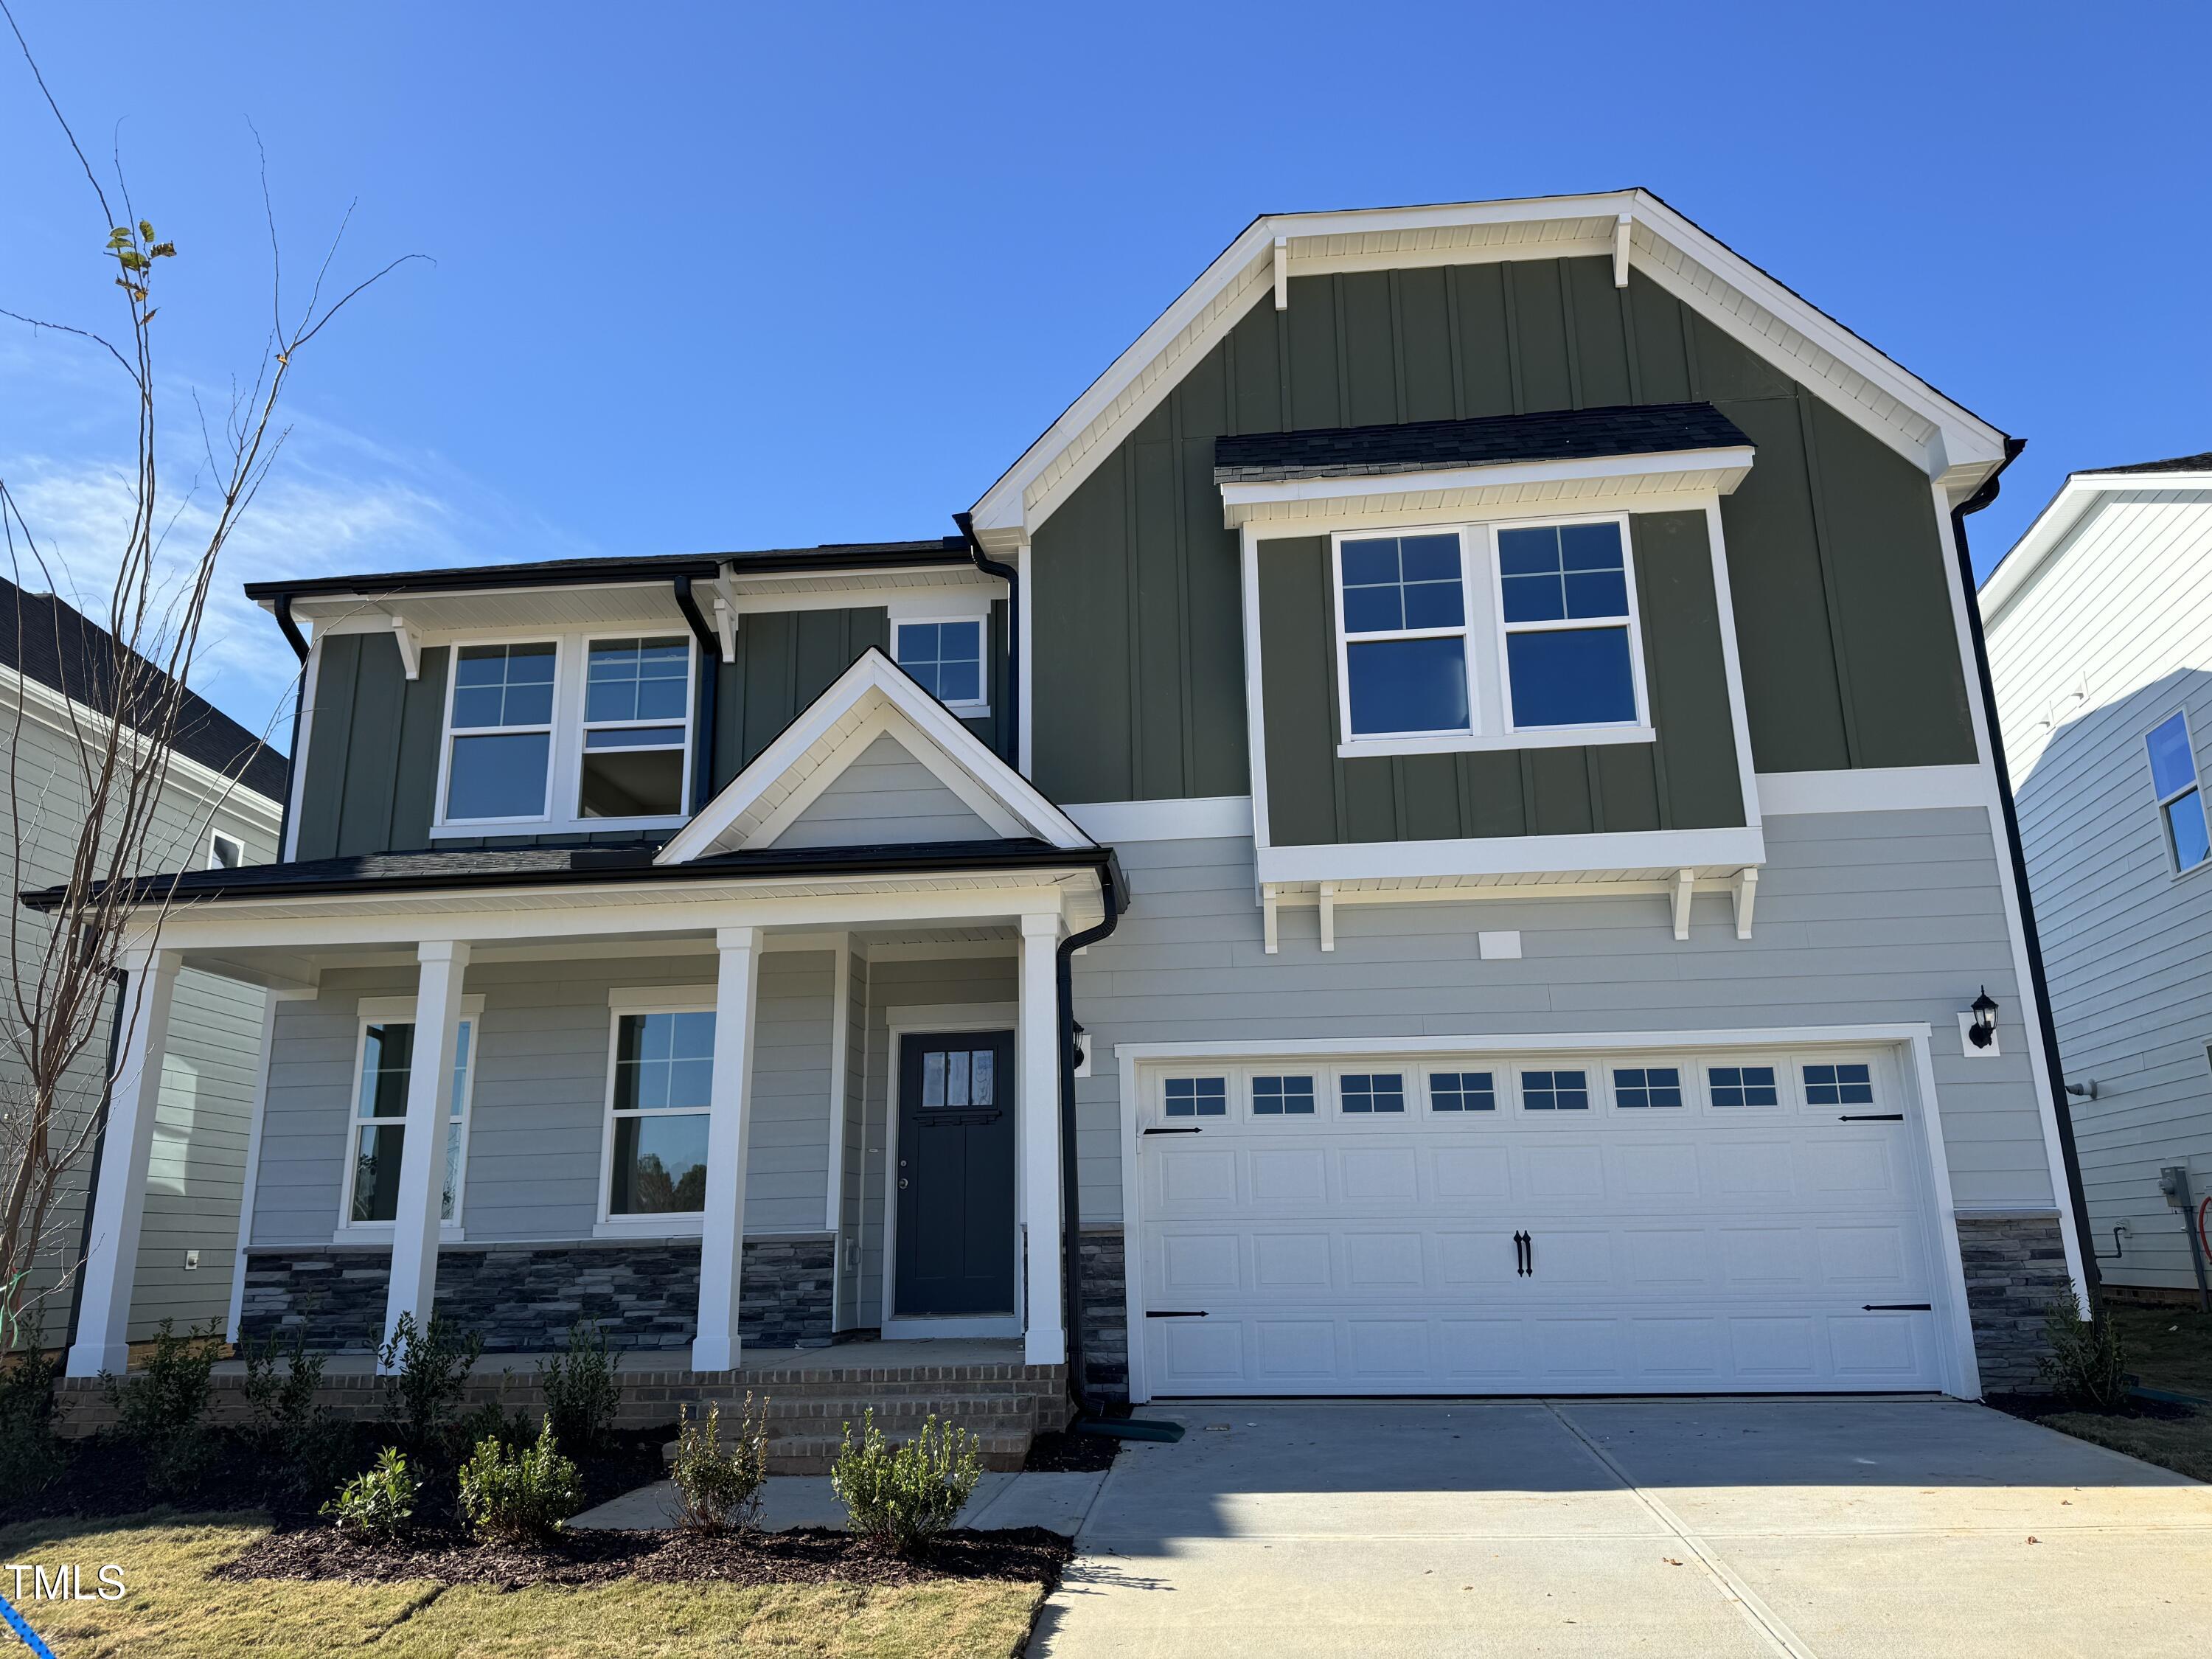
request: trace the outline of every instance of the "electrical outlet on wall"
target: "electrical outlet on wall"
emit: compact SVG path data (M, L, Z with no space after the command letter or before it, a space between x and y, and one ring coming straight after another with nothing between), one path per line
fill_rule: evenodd
M200 1251L196 1249L185 1251L185 1270L197 1270L200 1265Z

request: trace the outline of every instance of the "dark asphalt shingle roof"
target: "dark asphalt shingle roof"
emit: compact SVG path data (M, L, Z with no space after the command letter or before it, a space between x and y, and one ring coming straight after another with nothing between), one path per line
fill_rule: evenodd
M1368 476L1534 460L1574 459L1750 446L1746 435L1709 403L1689 403L1571 410L1460 420L1226 436L1215 440L1216 483L1285 481L1301 477Z
M519 847L379 854L151 876L138 883L141 893L152 897L172 890L175 902L339 893L547 886L562 884L893 873L1111 865L1111 852L1103 848L1060 848L1034 838L738 852L666 866L652 864L661 842L552 847ZM48 908L63 891L51 887L18 896L33 909Z
M2094 469L2096 472L2122 474L2205 471L2212 471L2212 451L2193 454L2128 465Z
M108 631L52 593L30 592L0 577L0 663L103 715L114 716L117 645ZM170 747L175 752L238 781L244 787L280 803L288 793L288 757L186 688ZM144 731L156 718L150 708L135 720L125 710L121 719L133 730Z

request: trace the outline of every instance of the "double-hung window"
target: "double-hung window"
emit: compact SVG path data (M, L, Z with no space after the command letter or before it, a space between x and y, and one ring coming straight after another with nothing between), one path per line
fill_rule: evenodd
M2212 846L2186 715L2178 712L2148 733L2147 743L2154 791L2175 872L2188 872L2212 859Z
M616 1015L611 1095L607 1213L610 1218L699 1213L704 1210L715 1017L710 1010L621 1012Z
M450 711L444 818L447 822L544 818L549 812L557 652L556 641L463 645L456 650Z
M345 1219L348 1225L388 1224L396 1219L406 1125L404 1120L416 1035L413 1021L370 1018L363 1020L354 1105ZM454 1064L448 1093L441 1210L442 1222L459 1221L475 1020L464 1018L458 1025Z
M893 656L898 665L955 714L970 719L988 714L983 673L984 623L979 618L951 620L897 621L894 628Z
M1629 586L1620 524L1609 520L1535 527L1502 527L1497 535L1501 617L1504 635L1508 722L1511 730L1633 724L1638 714Z
M684 811L691 678L690 640L678 636L593 640L587 648L578 809L579 818L628 818L676 816Z
M1343 539L1340 545L1340 598L1349 738L1460 734L1472 732L1467 606L1461 535L1455 532Z

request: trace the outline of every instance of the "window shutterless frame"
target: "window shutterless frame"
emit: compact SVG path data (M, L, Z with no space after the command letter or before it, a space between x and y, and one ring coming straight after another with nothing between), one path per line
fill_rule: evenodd
M2209 834L2193 735L2185 710L2174 713L2152 728L2143 737L2161 829L2172 873L2178 877L2212 863L2212 834Z
M1616 730L1647 726L1650 718L1633 554L1627 514L1609 514L1494 522L1481 526L1491 577L1496 669L1504 731L1507 733ZM1516 719L1510 675L1510 641L1514 636L1537 633L1606 630L1626 629L1634 710L1631 719L1584 723L1532 723ZM1500 532L1520 530L1559 530L1599 524L1615 526L1620 541L1626 611L1620 616L1571 617L1536 621L1508 622Z
M525 638L489 637L458 637L447 642L446 687L433 823L437 827L538 823L550 822L555 775L563 759L558 733L573 656L568 642L558 636L538 635ZM454 709L463 652L475 647L551 646L554 653L554 675L549 717L543 723L455 727ZM448 811L456 738L540 734L546 738L547 760L538 810L532 813L482 817L453 817Z
M1476 619L1481 599L1469 578L1474 553L1469 544L1480 534L1463 526L1449 525L1334 532L1331 538L1330 581L1338 695L1338 727L1341 741L1347 745L1474 736L1482 729L1481 702L1478 695ZM1356 636L1348 631L1346 611L1346 544L1451 536L1457 544L1462 614L1458 624L1361 630ZM1468 721L1456 726L1362 733L1353 728L1351 649L1353 645L1401 643L1424 640L1458 640L1462 648Z
M244 863L245 851L242 840L218 830L211 830L206 864L207 868L238 868Z
M641 627L624 630L581 635L578 671L583 681L571 699L563 699L557 684L554 718L559 726L563 709L572 705L576 709L575 732L566 750L574 763L574 776L569 781L576 822L587 824L653 823L687 817L691 811L692 759L698 678L697 642L688 630L658 632ZM643 814L629 817L585 817L582 799L586 750L595 732L647 732L681 725L682 743L646 745L641 752L680 752L678 805L674 814ZM684 702L682 715L593 720L590 713L592 654L595 647L623 641L642 643L656 641L676 643L684 647Z
M972 699L945 699L932 684L930 688L950 712L960 719L987 719L990 712L991 629L988 614L970 613L957 615L896 617L890 620L892 661L915 673L902 651L901 638L905 630L949 626L975 626L977 641L977 696ZM914 676L927 686L930 683L917 673Z
M379 1122L404 1130L404 1117L377 1119L362 1116L362 1091L369 1034L373 1026L416 1025L412 998L396 998L358 1016L356 1053L347 1094L344 1166L338 1218L339 1233L388 1237L391 1221L356 1221L353 1218L357 1179L360 1172L359 1140L363 1126ZM465 997L459 1024L462 1032L455 1070L458 1091L449 1081L445 1122L447 1141L458 1146L451 1162L453 1182L453 1212L441 1217L441 1229L458 1232L463 1223L468 1156L483 1006L480 994ZM443 1145L437 1161L441 1171L448 1162Z
M617 1110L621 1025L624 1018L704 1013L711 1017L716 1012L714 1001L699 997L676 997L651 1001L617 991L611 1000L602 1123L602 1145L598 1172L595 1231L601 1237L639 1234L650 1237L687 1236L699 1231L704 1210L614 1212L611 1203L617 1119L707 1115L712 1106Z

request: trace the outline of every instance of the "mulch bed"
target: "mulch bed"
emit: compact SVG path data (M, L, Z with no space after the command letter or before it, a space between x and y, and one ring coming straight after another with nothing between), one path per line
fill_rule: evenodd
M1110 1468L1121 1442L1108 1436L1051 1431L1034 1436L1023 1467L1024 1472L1097 1472Z
M1984 1395L1981 1403L2006 1413L2031 1421L2086 1409L2051 1393L2012 1393ZM2136 1417L2165 1420L2185 1420L2193 1416L2197 1409L2188 1405L2130 1395L2123 1410L2099 1414L2119 1418Z
M739 1586L835 1583L891 1587L950 1579L983 1579L1056 1584L1073 1546L1059 1534L1035 1528L995 1532L954 1531L943 1535L924 1557L910 1560L846 1534L815 1528L709 1539L664 1531L596 1529L563 1533L540 1549L475 1543L461 1534L425 1531L404 1542L380 1546L329 1526L272 1534L212 1576L232 1580L272 1578L378 1583L415 1580L514 1589L538 1584L582 1585L617 1581L727 1583Z

